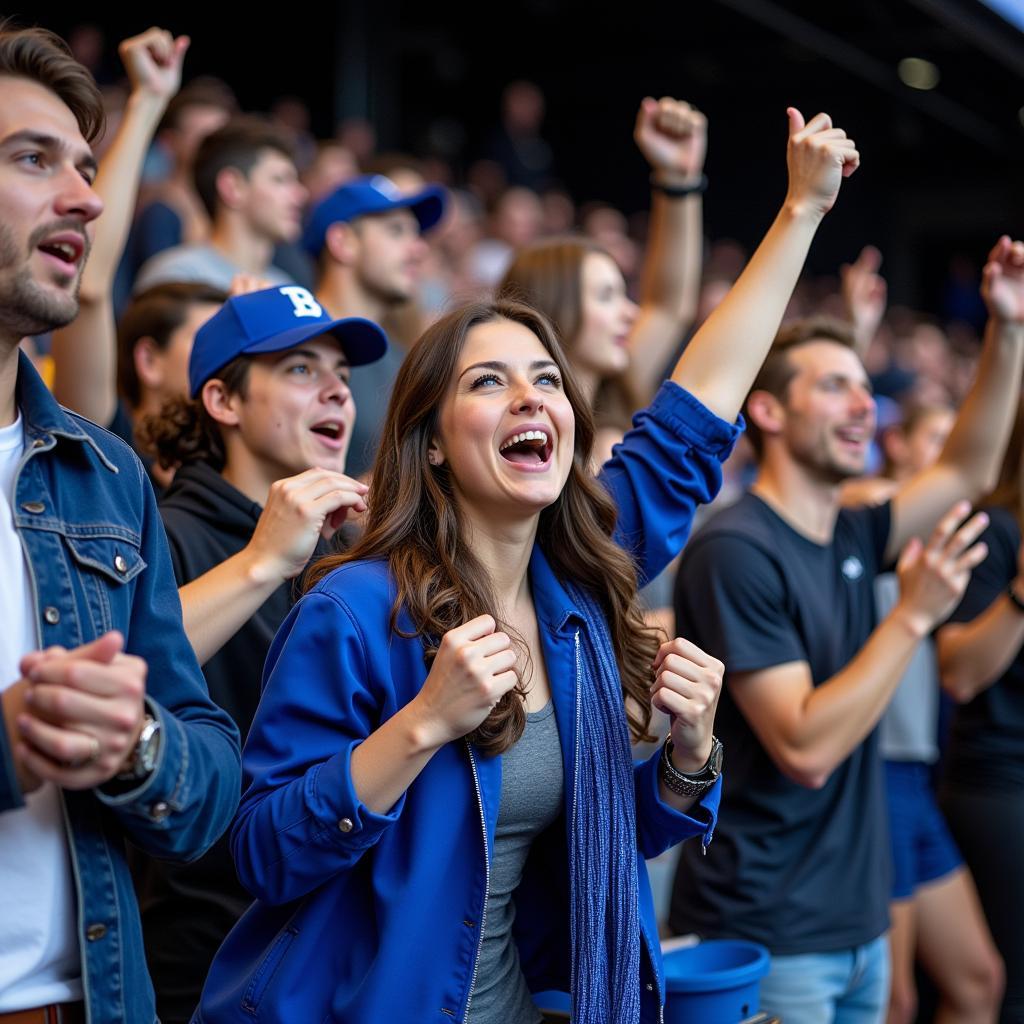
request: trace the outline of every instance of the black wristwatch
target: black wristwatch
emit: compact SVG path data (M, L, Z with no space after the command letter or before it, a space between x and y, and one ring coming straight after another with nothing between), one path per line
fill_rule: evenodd
M721 774L724 757L724 746L718 738L714 736L709 758L703 767L696 773L684 773L677 770L671 761L672 745L671 735L664 744L660 767L660 778L669 790L679 796L688 797L700 796L712 787Z

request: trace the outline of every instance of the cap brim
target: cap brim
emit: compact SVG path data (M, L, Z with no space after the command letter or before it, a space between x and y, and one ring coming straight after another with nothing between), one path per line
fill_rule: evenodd
M364 365L378 360L385 354L388 344L386 334L379 325L365 318L351 317L335 320L327 323L319 322L298 327L255 343L245 348L243 354L266 354L293 348L307 340L329 334L338 341L351 366Z
M427 232L439 222L445 213L447 202L447 192L442 186L429 186L420 192L394 205L409 207L414 214L419 224L421 232Z

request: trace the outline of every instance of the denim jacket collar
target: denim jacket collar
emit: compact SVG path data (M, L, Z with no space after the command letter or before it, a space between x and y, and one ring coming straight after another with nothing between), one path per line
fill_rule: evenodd
M65 410L55 399L24 352L19 352L18 373L16 389L16 402L24 419L26 439L30 447L47 450L55 446L57 438L88 444L95 453L103 466L112 473L119 473L118 468L105 454L96 441L84 431L74 415Z

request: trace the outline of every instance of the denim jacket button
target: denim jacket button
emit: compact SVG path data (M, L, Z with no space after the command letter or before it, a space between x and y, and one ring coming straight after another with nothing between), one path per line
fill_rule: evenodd
M45 504L42 502L34 501L22 502L21 508L26 512L33 514L39 514L45 511Z
M89 925L86 931L86 936L89 942L100 940L107 934L107 926L101 923Z
M121 554L116 554L114 561L114 566L118 573L123 574L128 570L128 564L126 560Z
M354 826L352 820L348 818L342 818L338 823L338 827L341 832L346 833L350 832Z
M46 442L43 438L38 438L33 441L32 447L36 449L41 448L45 446Z
M44 609L43 616L46 622L51 625L57 625L60 621L60 612L55 606L48 606Z
M169 805L163 801L158 801L151 806L150 811L150 817L155 821L161 821L168 817L170 810Z

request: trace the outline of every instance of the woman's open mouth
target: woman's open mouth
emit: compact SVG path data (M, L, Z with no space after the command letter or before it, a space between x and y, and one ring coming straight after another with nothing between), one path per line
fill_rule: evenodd
M550 462L553 449L553 445L550 433L544 428L533 428L513 434L500 445L499 453L504 460L521 468L531 470L546 468Z

